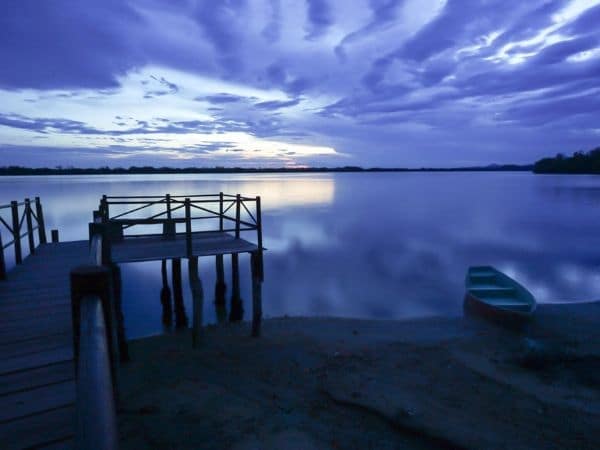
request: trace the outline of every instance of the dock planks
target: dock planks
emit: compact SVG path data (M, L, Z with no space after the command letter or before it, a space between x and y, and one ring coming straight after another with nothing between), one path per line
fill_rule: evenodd
M48 447L60 444L59 448L70 448L74 430L73 418L75 398L69 276L71 268L87 262L89 253L87 241L46 244L36 247L36 253L27 257L23 262L8 273L7 280L0 282L0 440L3 448L10 449Z
M89 262L89 247L87 241L42 244L19 265L10 271L5 281L0 281L0 441L3 449L40 448L73 448L75 397L70 296L70 269ZM188 257L185 236L179 234L173 239L166 239L160 236L128 237L122 241L111 245L112 261L120 263ZM192 234L192 256L204 256L253 252L259 249L257 245L224 232L204 232Z

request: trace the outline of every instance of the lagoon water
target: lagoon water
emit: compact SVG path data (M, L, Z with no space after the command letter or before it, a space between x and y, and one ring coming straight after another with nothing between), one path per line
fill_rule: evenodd
M147 175L0 177L0 203L40 195L48 228L59 228L61 240L87 239L87 224L102 195L141 195L227 193L262 196L265 255L265 282L263 286L263 309L265 316L297 315L395 319L443 314L461 315L466 267L476 264L493 264L527 286L540 302L583 301L600 298L600 177L500 172L447 173L399 173ZM128 338L161 332L160 262L124 264L122 268L124 314ZM205 294L205 321L214 322L218 319L212 302L215 277L214 258L200 258L201 273ZM240 260L242 292L247 317L250 313L250 270L246 256ZM191 296L184 278L185 304L190 314ZM11 266L11 247L6 255Z

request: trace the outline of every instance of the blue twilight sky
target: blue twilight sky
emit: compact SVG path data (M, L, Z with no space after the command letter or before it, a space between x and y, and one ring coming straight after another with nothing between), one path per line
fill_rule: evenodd
M178 166L278 166L289 165L444 166L514 162L527 163L545 155L591 148L600 144L600 0L131 0L9 0L2 3L0 18L0 165L16 164L36 166L124 166L144 164Z

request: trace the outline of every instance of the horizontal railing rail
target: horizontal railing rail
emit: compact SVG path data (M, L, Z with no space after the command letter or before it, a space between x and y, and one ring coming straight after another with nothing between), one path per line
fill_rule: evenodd
M21 240L26 237L28 238L29 253L34 254L36 250L35 233L37 231L38 241L37 245L46 243L46 235L43 210L39 196L33 202L28 198L21 202L13 201L9 204L4 205L0 205L0 210L10 210L10 218L5 218L0 215L0 280L6 279L6 267L4 250L11 246L14 246L14 254L15 264L21 264L23 260L23 252ZM3 244L2 234L3 229L12 239Z

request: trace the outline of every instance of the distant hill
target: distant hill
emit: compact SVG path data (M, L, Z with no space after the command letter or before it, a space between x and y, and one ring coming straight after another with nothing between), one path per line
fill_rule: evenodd
M127 168L111 168L107 167L93 168L60 167L50 168L34 168L18 166L10 166L0 167L0 176L17 175L93 175L116 174L204 174L235 173L309 173L332 172L444 172L471 171L531 171L532 165L501 165L494 164L487 166L444 168L365 168L353 166L335 167L296 167L288 168L284 167L276 168L204 167L173 168L169 167L134 166Z
M570 157L559 153L554 158L545 158L540 160L535 163L533 169L534 173L558 173L581 174L600 174L600 146L587 152L576 152Z

